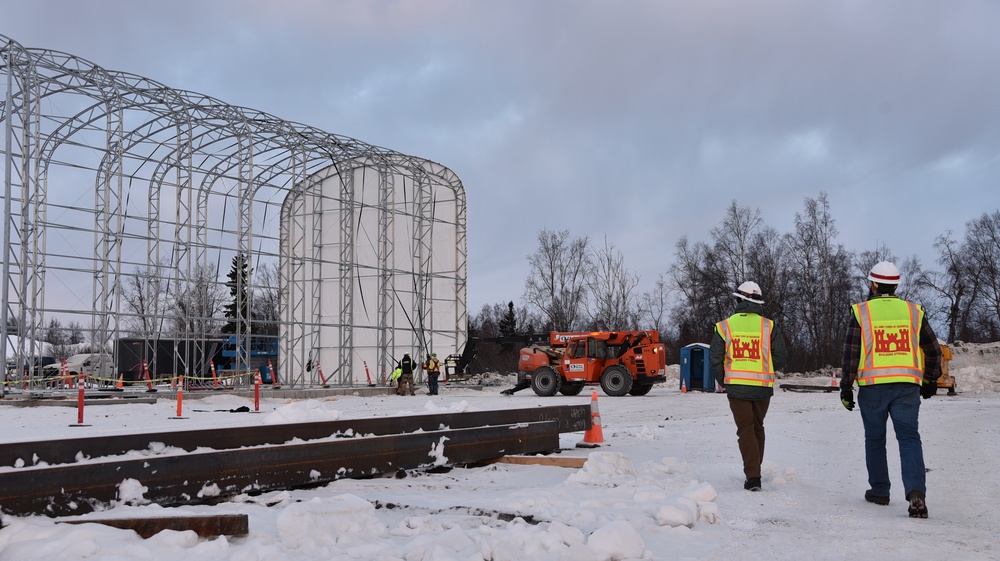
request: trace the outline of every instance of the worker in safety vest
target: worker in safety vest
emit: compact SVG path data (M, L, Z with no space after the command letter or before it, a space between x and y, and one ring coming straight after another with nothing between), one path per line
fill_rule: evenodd
M432 353L428 359L422 365L423 369L427 372L428 388L428 395L438 395L438 381L440 373L440 368L441 364L435 353Z
M842 405L850 411L854 408L853 382L858 381L858 402L864 427L866 462L870 488L865 493L866 501L886 506L890 499L890 483L886 454L887 419L891 418L899 449L902 479L910 517L927 518L925 468L918 426L920 397L927 399L935 395L940 374L941 348L921 306L896 297L895 292L900 282L900 272L892 262L884 261L874 265L867 278L870 290L868 300L854 305L845 338L840 388Z
M733 294L738 300L733 316L716 324L709 354L711 371L717 382L725 389L737 429L738 446L742 457L745 478L744 489L758 492L761 488L761 468L765 445L764 421L773 392L776 370L782 370L787 360L787 348L783 337L773 321L763 316L763 299L760 287L756 282L748 281L741 284Z
M396 388L396 394L401 395L400 389L401 391L400 381L402 374L402 368L398 366L390 373L389 380L390 385L394 385Z
M401 369L401 373L398 391L396 392L400 395L415 395L414 386L413 371L415 367L415 363L409 353L404 353L403 358L397 363L397 367Z

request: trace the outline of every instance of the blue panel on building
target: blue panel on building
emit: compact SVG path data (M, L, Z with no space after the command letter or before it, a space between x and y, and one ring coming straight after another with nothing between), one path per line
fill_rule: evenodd
M679 388L683 385L688 390L715 391L715 382L711 374L709 356L709 345L698 343L693 343L682 348L680 352L681 359Z

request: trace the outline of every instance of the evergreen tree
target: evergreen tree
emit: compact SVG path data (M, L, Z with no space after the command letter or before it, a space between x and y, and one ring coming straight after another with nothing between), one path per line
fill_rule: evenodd
M251 302L249 295L249 282L250 270L247 257L243 254L238 254L233 258L231 270L227 275L226 286L230 289L231 301L224 306L224 316L227 320L221 331L225 334L237 334L237 324L244 322L249 325L252 321ZM244 328L243 335L247 334Z
M517 334L517 319L514 310L514 305L512 301L508 301L507 310L500 319L498 327L501 336L512 336Z

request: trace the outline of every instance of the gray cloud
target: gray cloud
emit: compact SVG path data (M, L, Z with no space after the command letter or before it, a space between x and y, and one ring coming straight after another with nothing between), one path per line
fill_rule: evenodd
M844 245L858 251L884 242L899 256L917 255L931 264L934 237L1000 205L994 186L1000 176L1000 50L995 31L1000 25L1000 6L992 2L721 0L603 2L559 0L490 2L477 0L292 2L180 0L168 3L1 0L2 32L26 46L68 51L108 68L129 72L442 163L462 177L469 198L470 308L519 298L539 228L564 229L599 242L606 233L648 286L671 264L674 242L682 235L704 240L731 200L760 208L767 224L788 232L804 199L827 191Z

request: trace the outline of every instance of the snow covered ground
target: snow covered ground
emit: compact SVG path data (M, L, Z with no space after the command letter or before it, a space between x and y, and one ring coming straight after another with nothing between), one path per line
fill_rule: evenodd
M153 560L161 561L442 560L627 560L632 559L765 560L877 559L881 561L1000 559L995 533L1000 510L1000 344L956 346L952 368L960 394L922 401L921 427L927 467L929 519L908 519L902 494L895 443L891 440L889 457L894 486L890 505L881 508L863 501L866 479L860 415L843 409L837 392L776 392L767 419L767 447L762 492L745 492L734 428L724 394L678 391L675 366L672 381L641 398L598 396L605 443L597 449L577 448L582 432L562 435L562 455L589 458L583 468L501 464L436 473L412 472L405 479L340 480L320 489L239 497L225 504L164 509L155 505L122 504L84 518L220 513L249 515L251 533L244 537L201 539L192 532L165 531L145 541L133 532L96 524L64 525L45 517L4 517L0 538L0 560ZM184 400L186 419L175 419L176 402L87 407L85 427L75 427L77 410L66 407L0 407L3 441L26 441L60 437L470 410L487 410L591 401L589 391L578 397L537 398L529 389L510 397L499 395L506 385L490 386L480 391L449 384L436 396L362 398L351 396L296 402L265 398L262 414L229 413L249 401L233 395ZM131 503L142 502L141 482L122 482L121 495ZM785 383L826 385L831 379L790 375Z

